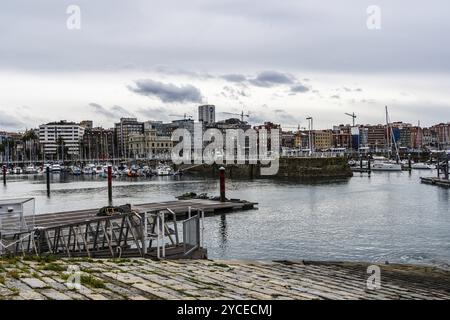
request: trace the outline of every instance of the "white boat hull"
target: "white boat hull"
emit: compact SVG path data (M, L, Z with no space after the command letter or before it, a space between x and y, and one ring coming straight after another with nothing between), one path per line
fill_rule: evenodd
M373 171L402 171L402 168L400 164L384 163L374 163L371 169Z

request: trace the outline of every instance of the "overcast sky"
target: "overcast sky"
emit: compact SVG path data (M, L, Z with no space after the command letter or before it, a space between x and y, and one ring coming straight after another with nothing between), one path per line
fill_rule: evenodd
M62 119L73 120L93 119L96 125L110 126L122 116L135 116L142 120L157 119L170 121L187 112L197 118L197 105L204 103L215 104L217 112L250 112L250 122L255 123L271 120L287 126L307 126L306 116L314 116L315 128L326 128L336 124L352 122L345 112L356 112L359 123L382 123L384 119L384 105L389 105L391 119L426 125L450 121L450 4L448 0L411 1L373 0L310 1L294 0L173 0L158 1L144 0L84 0L80 1L46 0L13 0L0 2L0 130L23 130L50 121ZM380 29L369 29L367 7L377 5L381 10ZM69 30L66 21L75 17L66 10L71 5L77 5L81 11L81 29ZM226 118L225 114L218 113L217 118Z

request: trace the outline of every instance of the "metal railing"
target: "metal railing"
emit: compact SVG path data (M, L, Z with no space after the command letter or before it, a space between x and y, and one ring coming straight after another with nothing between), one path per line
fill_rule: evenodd
M184 254L187 255L195 250L199 249L201 245L200 234L200 215L196 215L183 221L183 236Z

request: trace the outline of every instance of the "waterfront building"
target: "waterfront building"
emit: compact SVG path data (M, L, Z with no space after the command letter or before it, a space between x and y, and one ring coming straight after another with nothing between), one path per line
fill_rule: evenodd
M423 147L423 131L421 127L417 126L411 126L410 129L410 145L412 149L422 149Z
M314 150L318 151L322 151L327 150L333 147L332 143L333 135L332 130L314 130L312 131L312 135L314 146Z
M49 160L65 160L69 158L73 159L79 157L80 153L80 145L85 129L75 122L68 122L64 120L57 122L52 122L45 124L39 126L39 141L45 158Z
M436 133L438 141L437 141L439 149L449 149L450 147L450 122L448 123L441 123L433 126L432 128Z
M11 162L28 160L27 156L24 154L26 150L25 142L23 138L25 136L19 132L6 132L2 131L4 132L0 132L0 156L1 162Z
M290 149L295 148L295 140L296 134L292 131L282 131L281 134L281 147L284 148L288 148Z
M386 126L382 125L378 124L380 125L368 125L366 126L367 130L367 146L371 151L376 152L384 150L386 150L386 146L387 140L386 141L387 131Z
M295 138L295 148L303 150L307 150L309 147L309 135L308 131L300 131L296 133Z
M144 134L144 123L139 121L135 118L121 118L119 123L116 123L114 129L117 143L118 155L121 157L126 157L126 158L130 157L130 149L128 148L128 144L130 135L139 134Z
M80 126L86 129L93 129L93 121L91 120L85 120L80 122Z
M264 122L264 124L262 125L254 126L254 129L257 131L258 135L258 145L259 143L260 136L259 132L260 130L264 129L266 130L268 135L267 140L267 150L269 150L280 153L282 144L281 138L282 139L281 129L281 125L270 122ZM278 142L279 150L272 150L272 139L271 134L270 136L272 130L277 130L280 132Z
M85 130L81 144L81 159L98 160L103 160L115 158L117 149L115 141L114 129L106 129L99 127L93 128L88 126Z
M132 157L139 159L169 159L173 145L172 141L171 136L159 136L155 127L154 127L147 122L143 133L141 134L136 133L130 134L128 143Z
M353 149L352 132L352 127L348 125L342 125L341 123L341 125L333 127L332 136L332 147L337 148ZM356 146L357 150L358 146Z
M422 131L422 145L430 149L433 148L433 149L438 147L438 137L436 131L432 128L423 128Z
M215 122L215 106L213 105L202 105L198 107L198 117L199 121L204 123L207 124L211 124Z

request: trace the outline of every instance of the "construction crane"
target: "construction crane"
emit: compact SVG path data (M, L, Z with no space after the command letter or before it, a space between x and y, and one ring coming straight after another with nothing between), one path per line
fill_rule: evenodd
M352 117L353 125L354 128L355 126L355 120L357 117L354 112L352 114L348 113L345 113L345 115Z
M191 120L193 116L186 113L183 114L185 115L171 114L168 116L173 117L179 117L184 119L184 120L188 119Z
M244 111L240 112L242 113L237 113L225 112L221 112L222 114L237 115L241 117L241 121L244 122L244 117L245 117L249 118L250 116L248 111L247 114L244 114Z

